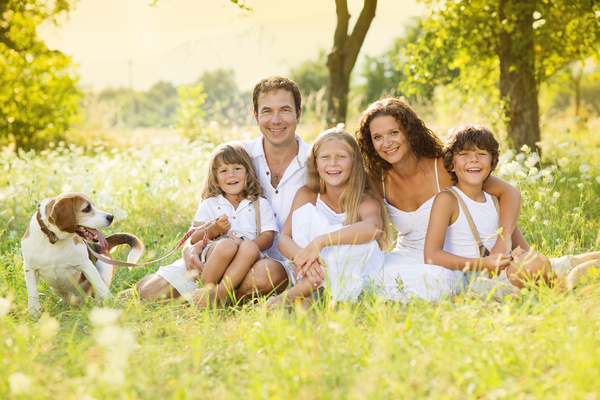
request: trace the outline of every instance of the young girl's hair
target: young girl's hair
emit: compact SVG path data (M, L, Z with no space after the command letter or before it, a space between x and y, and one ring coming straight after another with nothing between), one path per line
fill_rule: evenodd
M307 162L307 187L312 191L316 193L325 193L325 183L320 177L316 167L317 154L321 146L325 143L331 141L338 141L344 143L348 148L352 158L352 167L347 185L340 198L340 207L343 212L346 212L346 224L352 224L359 221L358 212L360 204L364 195L368 194L375 198L380 203L381 215L383 222L382 232L377 240L381 248L386 250L391 243L391 232L388 215L382 199L375 185L366 172L364 168L361 155L356 142L350 134L342 129L336 128L332 128L321 133L315 140L310 150Z
M451 171L454 169L453 159L454 155L464 150L474 150L476 147L489 152L491 156L491 172L495 169L497 165L499 157L499 144L490 130L486 127L482 125L472 124L462 124L450 130L444 142L443 153L443 164L445 168L449 173L455 182L458 180L455 172Z
M255 201L260 196L264 196L262 187L258 178L251 159L248 153L242 145L235 142L221 144L215 148L211 155L208 168L208 172L205 177L201 193L202 200L220 195L226 195L217 182L217 171L220 166L224 165L239 164L245 167L246 171L246 177L245 188L240 197Z

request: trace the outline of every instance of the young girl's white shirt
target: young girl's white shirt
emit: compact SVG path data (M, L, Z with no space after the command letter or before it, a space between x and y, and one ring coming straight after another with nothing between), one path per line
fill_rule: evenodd
M498 236L499 221L498 212L495 207L491 195L483 191L486 199L484 203L477 202L471 199L458 188L454 186L453 187L461 197L467 206L476 227L478 233L485 247L489 250L493 248ZM444 246L444 251L467 258L480 258L478 246L463 210L459 206L459 214L455 222L448 226Z
M245 199L242 200L236 210L233 205L222 195L200 201L194 219L195 222L206 222L214 218L218 218L224 214L228 216L229 222L231 226L230 231L234 236L248 240L252 240L256 238L257 234L257 230L255 212L255 208L251 200ZM269 231L273 231L277 234L280 232L274 212L268 200L264 198L258 197L260 214L261 232Z

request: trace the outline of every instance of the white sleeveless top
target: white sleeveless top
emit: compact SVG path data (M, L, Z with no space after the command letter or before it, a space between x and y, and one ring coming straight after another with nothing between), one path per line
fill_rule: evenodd
M497 232L499 225L498 212L495 207L494 203L490 194L484 192L486 200L483 204L471 199L458 188L453 187L461 197L465 203L470 213L479 235L484 245L488 250L492 249L498 237ZM467 219L463 211L459 206L460 210L459 215L456 221L448 227L444 246L444 250L448 252L459 256L471 258L476 258L480 257L478 247Z
M418 259L423 259L424 246L431 210L435 195L429 199L416 210L411 212L407 212L400 210L388 203L385 197L385 186L382 175L383 195L383 199L391 222L393 226L398 232L396 248L399 249L415 250L410 252ZM437 169L437 158L435 161L435 174L438 193L440 192L439 180Z
M328 206L320 197L320 193L318 193L317 199L315 205L317 209L326 215L329 219L338 223L345 225L346 217L346 213L337 213Z

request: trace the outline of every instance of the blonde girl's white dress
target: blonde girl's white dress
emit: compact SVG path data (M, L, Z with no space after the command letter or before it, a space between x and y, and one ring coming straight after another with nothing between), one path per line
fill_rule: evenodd
M394 250L386 254L383 273L383 296L388 299L399 302L407 302L415 298L430 301L436 301L443 297L457 294L465 283L464 274L460 271L453 271L437 265L426 264L424 258L424 245L432 206L435 196L431 197L416 210L411 212L407 212L400 210L388 203L385 197L385 184L383 188L384 200L392 225L398 232L397 241ZM435 173L438 192L440 191L436 159L435 166Z
M383 264L383 255L376 241L372 239L369 243L359 244L326 246L319 255L326 265L324 269L326 277L323 290L331 296L333 301L344 301L355 302L363 289L363 281L370 276L375 276L381 271ZM308 203L295 210L292 216L292 238L297 245L304 248L318 236L342 229L345 225L346 213L337 213L323 202L319 194L315 205Z

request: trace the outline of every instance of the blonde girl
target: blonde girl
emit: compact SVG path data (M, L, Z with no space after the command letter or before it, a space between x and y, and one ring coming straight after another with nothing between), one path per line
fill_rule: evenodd
M307 185L301 188L296 195L279 239L279 251L291 261L291 275L296 281L294 286L278 296L270 298L267 302L268 307L288 303L298 297L307 298L322 285L334 301L356 301L365 283L377 279L383 266L383 254L380 248L388 248L391 236L384 204L374 185L366 173L356 141L349 133L341 129L334 128L321 133L313 143L307 161Z
M269 202L265 199L251 159L247 152L240 144L230 143L218 146L212 154L201 194L201 199L194 220L194 225L199 226L215 218L212 224L195 232L191 238L191 244L205 240L206 244L201 255L201 260L205 265L200 278L203 286L193 292L194 302L198 307L222 304L227 295L234 293L254 263L260 259L261 253L271 247L275 234L278 230L274 213Z

